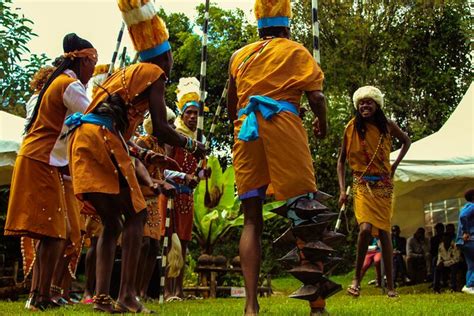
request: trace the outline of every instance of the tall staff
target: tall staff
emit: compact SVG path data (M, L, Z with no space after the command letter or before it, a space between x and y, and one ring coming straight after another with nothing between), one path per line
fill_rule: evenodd
M312 0L312 14L313 44L313 56L319 65L321 63L320 60L319 38L319 30L318 9L318 0Z
M119 51L125 27L125 23L123 21L117 39L116 47L114 52L112 58L107 75L107 77L108 77L112 74L116 60L118 55L118 51Z
M207 61L207 46L208 34L209 12L209 0L206 0L205 5L205 10L203 30L202 43L201 59L200 78L200 90L199 113L197 125L197 140L201 142L203 137L204 119L204 110L206 95L206 83Z

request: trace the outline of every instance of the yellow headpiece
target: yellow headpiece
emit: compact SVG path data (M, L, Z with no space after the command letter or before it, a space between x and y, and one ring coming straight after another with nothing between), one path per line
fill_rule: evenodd
M275 27L290 27L291 9L290 0L256 0L255 2L254 9L255 15L258 22L258 28Z
M189 77L185 78L180 78L178 86L176 90L177 96L177 106L181 114L189 107L192 106L199 108L200 94L200 84L198 80L194 77ZM209 109L204 108L205 111Z
M107 79L107 75L110 64L100 64L102 65L97 65L95 66L93 76L91 80L92 80L92 95L94 96L100 85Z
M154 57L162 54L171 49L171 47L168 41L169 35L168 31L164 22L157 14L153 2L149 0L117 0L119 8L122 13L123 19L128 28L130 36L135 48L139 53L140 59L143 61L148 60Z

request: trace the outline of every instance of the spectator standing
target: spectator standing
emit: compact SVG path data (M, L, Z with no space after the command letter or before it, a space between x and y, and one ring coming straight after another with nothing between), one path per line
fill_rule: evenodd
M470 189L465 194L465 198L467 202L461 210L459 218L457 238L456 239L456 244L461 247L462 252L464 255L467 264L466 285L462 289L463 292L470 294L474 294L474 189Z

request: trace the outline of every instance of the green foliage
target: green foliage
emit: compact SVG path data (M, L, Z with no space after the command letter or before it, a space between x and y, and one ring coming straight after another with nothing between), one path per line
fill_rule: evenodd
M216 157L211 156L207 161L207 168L211 169L212 173L208 183L208 191L214 202L213 205L208 207L204 204L206 191L206 181L201 181L195 190L194 195L194 232L203 253L212 254L216 243L233 227L243 226L243 215L240 211L240 202L235 193L235 180L234 169L230 165L223 173L219 162ZM264 205L263 215L264 221L273 217L276 215L270 211L282 204L280 203L271 203Z
M355 299L347 295L344 290L327 300L326 308L331 315L353 316L358 315L385 316L383 315L408 316L430 315L437 316L451 315L464 316L472 316L472 299L468 294L447 292L440 294L433 294L426 284L398 288L401 297L394 299L390 299L377 288L363 284L360 298ZM226 298L195 300L188 300L161 305L156 301L145 302L146 307L164 316L187 315L199 315L207 316L222 315L235 316L242 315L244 304L244 299ZM299 281L291 277L272 279L274 294L270 297L259 298L260 310L261 314L266 315L290 316L297 315L309 315L308 303L301 300L291 299L286 296L302 285ZM41 315L92 315L92 305L77 304L57 309L44 311ZM24 308L24 301L16 302L0 302L0 309L4 315L22 315L27 313ZM332 278L337 282L343 285L343 289L350 283L352 274ZM365 280L370 280L374 275L371 268Z
M11 8L12 0L0 1L0 104L2 109L15 114L25 116L24 106L32 93L29 88L29 83L35 72L50 59L43 54L39 55L32 54L29 60L25 60L22 55L29 53L28 43L36 34L32 32L32 28L33 22Z
M339 193L336 170L338 153L345 125L353 115L352 94L361 85L377 85L385 95L385 113L405 130L414 142L438 130L458 104L472 79L469 39L470 30L469 21L470 13L467 1L428 2L424 1L343 1L321 0L319 4L321 60L325 78L324 92L327 98L329 131L326 139L317 141L310 135L310 145L314 159L318 185L320 189L337 197ZM292 37L311 50L312 44L310 0L295 0L293 4L293 18ZM348 234L348 244L354 245L356 240L355 218L350 207L347 221L343 225L342 232ZM354 256L350 246L341 247L344 256L350 260L342 266L346 272L351 266ZM306 130L311 130L312 114L305 119ZM336 198L329 203L333 209L337 209ZM347 184L352 180L348 169Z

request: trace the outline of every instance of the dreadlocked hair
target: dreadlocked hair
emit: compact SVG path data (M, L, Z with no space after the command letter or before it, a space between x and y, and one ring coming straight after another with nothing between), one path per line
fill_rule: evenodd
M123 134L128 129L129 125L127 106L125 102L122 97L118 93L110 94L109 95L106 100L103 101L91 112L98 115L108 116L112 118L115 124L115 128ZM106 89L99 85L98 87L105 90L108 93Z
M57 57L54 65L57 67L53 73L51 74L39 93L38 99L33 111L31 119L26 126L24 133L27 134L35 122L37 118L39 110L44 94L54 80L66 70L72 68L80 63L80 58L73 59L69 58L63 58ZM63 40L63 49L65 53L70 52L87 48L93 48L92 44L86 40L82 39L74 33L70 33L65 36Z
M384 113L381 108L377 106L377 108L374 114L374 123L375 125L378 129L380 133L384 135L388 134L388 121ZM364 119L358 110L356 110L355 119L355 126L357 131L359 135L362 139L365 139L366 128L366 124Z

